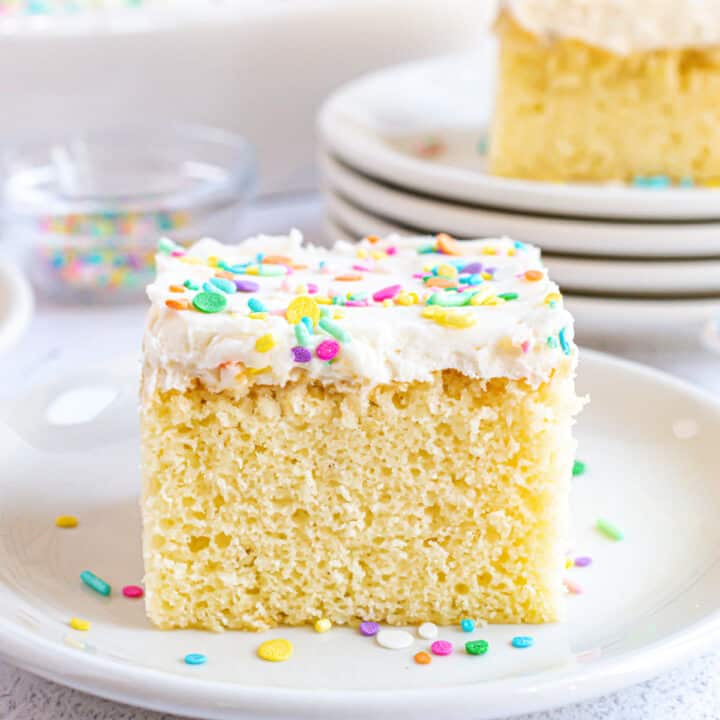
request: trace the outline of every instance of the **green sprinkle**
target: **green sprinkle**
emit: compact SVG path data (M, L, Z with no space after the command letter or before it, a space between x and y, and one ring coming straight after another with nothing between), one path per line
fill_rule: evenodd
M323 316L318 323L320 327L333 337L340 342L349 342L351 338L350 334L343 328L328 318Z
M310 334L307 329L305 325L301 322L302 323L297 323L294 327L295 334L298 344L303 347L307 347L311 341Z
M80 573L80 578L82 582L96 592L106 597L111 595L111 586L106 582L87 569Z
M483 640L473 640L465 643L465 648L467 653L471 655L482 655L486 653L489 649L489 645L487 641Z
M233 272L232 270L232 266L230 266L227 262L223 260L219 260L217 264L219 268L228 272Z
M249 309L253 312L268 312L266 307L258 298L250 297L247 302Z
M320 313L322 317L326 317L330 316L332 312L330 308L326 305L322 305L321 307L320 305Z
M258 276L278 276L287 274L287 268L281 265L277 265L273 264L269 265L264 264L259 266L258 271Z
M177 250L177 246L170 238L164 237L159 240L158 245L158 251L163 254L168 254L172 253L176 248Z
M223 294L214 292L200 292L193 298L192 303L195 308L202 312L210 314L217 313L225 309L227 301Z
M519 297L518 293L513 292L509 292L507 293L503 293L498 295L499 298L506 301L509 301L518 299Z
M573 464L572 475L577 476L583 475L586 471L587 467L583 461L576 459Z
M234 294L237 290L235 283L225 278L212 277L209 282L216 288L227 294Z
M417 251L418 254L428 254L435 253L437 250L435 244L429 244L420 247Z
M546 343L548 347L554 349L558 347L558 343L556 339L556 338L550 336L549 338L548 336Z
M611 523L604 519L601 518L597 520L596 525L597 530L610 539L616 541L620 541L624 539L624 535L621 530Z
M195 291L199 289L198 285L197 285L190 280L185 280L183 284L186 288L190 290Z
M348 299L353 302L360 301L364 300L368 298L368 293L364 291L361 292L353 293L349 295Z
M447 294L449 293L434 293L428 300L426 304L429 305L437 305L443 307L461 307L469 304L472 298L477 293L470 291L467 292Z

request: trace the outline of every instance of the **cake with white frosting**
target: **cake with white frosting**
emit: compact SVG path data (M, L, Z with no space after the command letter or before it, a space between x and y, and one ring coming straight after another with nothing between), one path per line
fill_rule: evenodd
M662 186L669 183L716 185L720 179L720 36L720 0L507 0L497 25L501 41L500 81L490 151L491 172L504 176L555 181L621 181Z
M447 625L468 617L487 622L547 622L561 617L569 487L574 454L573 419L580 406L573 384L577 359L572 320L535 247L503 239L459 243L448 237L366 239L358 245L340 243L331 250L303 245L297 231L286 237L256 237L231 247L205 239L186 251L166 242L161 248L145 334L141 414L144 487L142 503L147 611L160 628L263 629L280 624L301 625L322 618L341 624L371 620L399 625L429 621Z

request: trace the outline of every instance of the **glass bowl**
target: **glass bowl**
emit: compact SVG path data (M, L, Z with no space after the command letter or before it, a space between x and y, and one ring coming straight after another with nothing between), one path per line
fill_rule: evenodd
M207 235L231 241L254 189L255 169L252 149L243 138L218 129L184 126L146 126L117 128L83 132L66 137L26 141L7 148L2 157L1 175L4 234L13 249L19 254L39 294L60 301L114 302L137 298L153 276L155 247L159 238L166 236L183 245Z

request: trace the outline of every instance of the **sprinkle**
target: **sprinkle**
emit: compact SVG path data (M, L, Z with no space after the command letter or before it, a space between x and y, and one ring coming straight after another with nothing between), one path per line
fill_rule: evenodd
M212 277L209 281L214 287L228 294L233 294L237 291L236 284L232 281L222 277Z
M122 593L125 597L133 599L141 598L144 596L144 592L143 588L137 585L127 585L122 588Z
M302 317L301 323L307 331L309 335L313 335L313 327L314 327L312 319L308 317Z
M177 246L174 241L167 237L162 237L158 242L158 252L165 254L169 254L176 250Z
M263 264L259 266L257 273L260 276L270 277L284 275L288 274L288 269L282 265L269 265Z
M565 563L565 568L568 569L572 567L573 567L573 562L572 558L568 557L567 556Z
M311 341L310 333L306 327L303 323L299 323L294 326L295 335L299 345L305 347L309 345Z
M370 267L368 267L364 265L354 264L353 266L352 264L352 269L357 271L360 272L369 272L371 271Z
M315 300L308 296L299 296L292 300L286 309L285 316L288 322L293 325L303 321L304 318L309 318L313 326L318 324L321 315L320 308Z
M462 250L459 243L446 233L439 233L436 237L438 253L439 252L443 254L457 256L462 255Z
M563 581L564 586L565 586L569 593L574 594L582 594L583 591L581 586L568 578L565 578Z
M544 276L542 271L536 270L528 270L523 274L526 281L532 282L536 282L542 280Z
M343 328L328 318L324 317L319 320L319 326L338 341L346 343L351 340L350 334Z
M422 312L422 316L431 320L442 326L457 328L467 328L473 326L477 322L477 318L470 314L451 309L444 309L437 306L426 306Z
M484 640L473 640L465 643L465 649L468 654L477 656L487 653L489 646L488 642Z
M174 285L170 285L168 289L169 289L170 292L180 293L184 293L186 288L183 286Z
M452 288L456 287L456 282L452 280L445 278L433 276L425 280L424 283L426 287L434 287L443 289L446 288Z
M548 293L544 299L544 304L550 305L558 303L563 297L557 292L552 292Z
M257 339L255 343L255 351L263 353L268 352L274 348L276 344L275 337L271 334L265 334Z
M557 340L553 337L548 337L546 343L548 347L553 349L557 348L558 344Z
M570 355L571 351L568 341L566 337L566 328L562 328L559 332L558 338L562 352L566 355Z
M475 262L469 264L462 267L461 272L463 274L475 275L479 275L483 270L483 264L479 262Z
M255 298L248 298L247 304L250 310L254 312L267 312L267 308L259 299Z
M106 582L87 569L80 573L80 578L82 582L96 592L106 597L111 594L111 586Z
M339 343L334 340L324 340L316 348L316 356L322 360L329 361L336 357L340 349Z
M450 655L453 651L453 646L451 642L443 640L437 640L431 644L431 649L430 647L432 653L439 656L446 656Z
M458 274L458 270L453 265L447 264L439 264L435 270L436 274L441 277L445 277L451 279L457 278Z
M432 661L431 655L424 651L420 651L414 655L414 660L417 664L422 665L429 665Z
M74 617L69 620L69 626L73 629L80 631L88 631L91 626L91 622L80 618Z
M185 288L189 289L190 290L195 291L199 289L199 286L191 281L192 280L185 280L183 284Z
M606 520L601 518L597 520L596 525L597 530L610 539L616 541L621 541L624 539L624 535L621 530Z
M316 632L320 633L324 633L330 630L332 626L332 622L327 618L323 618L317 620L314 624L314 628Z
M417 293L413 292L400 292L395 299L395 303L404 306L408 306L419 303L419 299Z
M272 662L282 662L287 660L291 657L293 650L293 644L287 639L278 638L264 642L258 647L257 654L261 659Z
M586 567L592 564L592 558L588 556L582 556L575 558L574 564L578 567Z
M274 264L279 265L289 265L292 263L292 259L286 256L278 255L268 255L263 257L260 261L265 264L272 265Z
M518 293L512 292L508 292L506 293L502 293L497 296L503 300L508 301L510 301L518 299L519 297Z
M235 280L236 290L240 292L250 293L257 292L260 288L259 284L253 281L245 280Z
M466 619L462 620L460 624L463 631L467 633L475 631L475 622L471 619Z
M345 274L339 275L334 278L335 281L346 282L353 282L360 281L364 278L361 275L348 273L349 274Z
M428 299L427 304L430 305L438 305L444 307L459 307L469 305L475 293L471 291L459 293L450 293L446 292L442 293L435 293Z
M380 630L380 626L375 622L369 621L365 621L360 623L359 627L359 631L363 636L370 637L376 635Z
M376 640L379 645L384 648L394 650L404 649L412 645L413 641L412 635L408 632L403 630L383 629L378 632L376 636Z
M266 320L268 316L269 315L265 312L252 312L247 316L251 319L256 320Z
M291 349L291 351L293 358L296 363L309 363L312 359L312 354L310 350L306 347L300 346L296 346ZM299 325L295 327L301 327Z
M202 665L206 663L207 659L206 655L199 653L188 653L184 658L184 662L189 665Z
M523 649L532 647L534 643L534 639L529 636L517 636L512 639L511 644L514 648Z
M190 310L190 303L185 299L175 300L177 299L168 299L164 302L166 306L171 309L180 311L181 310Z
M587 468L586 463L578 459L576 459L573 464L572 473L573 476L580 476L584 474Z
M227 301L223 294L214 292L201 292L194 296L192 303L195 308L203 313L212 314L217 313L225 309Z
M438 627L434 623L430 622L425 622L418 627L418 633L419 637L425 639L430 640L436 638L438 633Z
M393 285L384 288L374 293L372 297L374 301L379 302L390 299L390 300L394 299L401 293L402 289L402 285Z
M78 525L78 521L77 517L70 515L61 515L56 518L55 523L57 527L67 529L74 528Z

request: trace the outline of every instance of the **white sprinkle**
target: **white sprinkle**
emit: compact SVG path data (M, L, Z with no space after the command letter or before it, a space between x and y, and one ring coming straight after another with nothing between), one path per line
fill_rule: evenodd
M377 633L376 640L381 647L394 650L408 648L413 642L413 638L411 634L402 630L388 630L384 629Z
M438 630L437 626L433 623L429 622L425 622L418 627L417 632L419 637L428 640L436 638L438 634Z
M697 422L690 418L682 418L673 422L672 429L676 438L683 440L695 437L699 431L699 427Z

